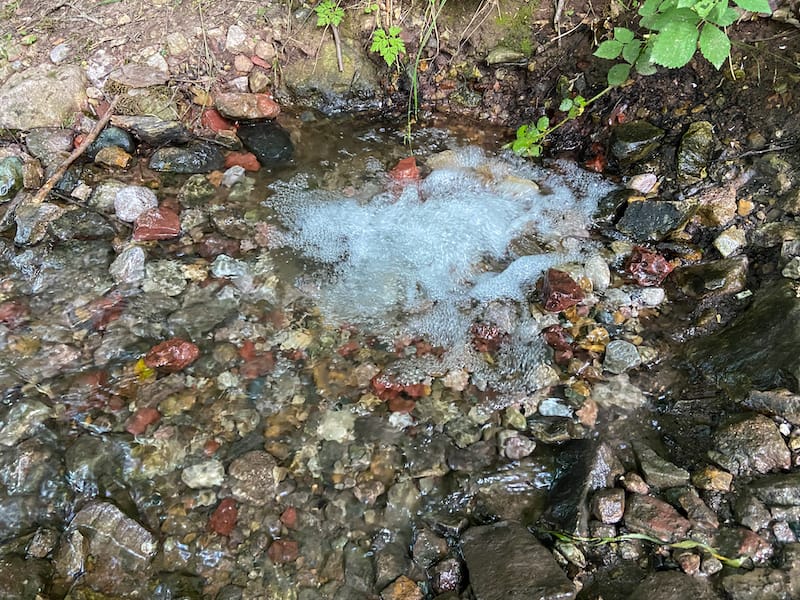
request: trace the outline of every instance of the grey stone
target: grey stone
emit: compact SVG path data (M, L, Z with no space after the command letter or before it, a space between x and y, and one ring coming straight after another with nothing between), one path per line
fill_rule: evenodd
M744 256L739 256L678 268L672 274L672 279L684 294L692 298L701 298L711 296L729 295L745 289L748 270L748 259Z
M142 581L146 581L152 572L152 560L157 550L157 542L154 536L137 522L128 517L113 504L106 502L95 502L84 507L73 518L65 534L65 541L60 548L55 563L59 575L70 581L80 576L80 582L99 592L112 595L128 595L140 590Z
M412 556L415 562L425 570L443 558L448 553L448 545L446 540L425 527L417 535L412 548Z
M76 114L81 112L86 105L86 79L83 71L78 65L57 65L42 64L13 75L0 87L0 129L25 130L41 127L65 127L71 124Z
M602 489L595 492L592 497L591 508L593 516L605 524L611 524L618 523L623 517L625 506L625 491L620 488L611 488L609 489Z
M777 426L772 420L762 415L755 414L733 420L721 427L713 436L714 449L710 453L710 457L721 466L735 475L751 475L789 468L791 461L791 454L783 439Z
M666 488L684 485L689 482L690 476L688 471L664 459L655 452L652 448L646 446L636 445L636 452L641 469L645 477L646 482L650 485L659 488Z
M24 166L21 160L15 156L11 156L0 159L0 203L13 199L23 186L24 182Z
M708 176L706 172L715 143L712 123L705 121L699 121L690 124L679 145L677 156L677 167L679 180L684 183L692 182L704 179Z
M642 362L641 357L637 348L634 344L623 340L612 340L606 347L603 369L615 374L619 374L631 369L638 367Z
M54 417L53 410L38 400L23 400L9 407L3 406L0 410L0 445L9 447L13 447L22 440L35 434L47 420Z
M800 279L800 257L793 257L785 266L780 273L785 277L791 279Z
M624 472L622 466L612 449L606 444L591 440L574 440L563 445L557 457L558 465L556 478L550 488L547 509L541 519L556 529L579 535L587 535L589 515L588 495L595 490L612 487L616 478Z
M533 598L541 600L566 600L574 598L576 593L573 584L562 571L549 551L524 527L516 523L502 522L496 524L472 528L463 535L461 543L462 552L468 569L470 582L476 600L519 600Z
M370 553L360 548L353 543L349 543L345 548L344 553L344 574L345 584L356 590L367 593L371 592L375 584L375 571L373 563L369 555Z
M374 64L360 47L343 41L341 47L344 70L340 72L337 65L336 49L332 41L325 40L316 55L301 58L288 62L282 70L282 79L286 89L296 103L302 106L316 109L326 114L334 114L345 110L379 108L379 93L378 72Z
M39 159L43 164L48 165L62 161L65 157L72 149L73 145L74 133L71 129L65 129L57 127L31 129L26 136L26 148L31 155Z
M143 280L145 276L145 267L146 255L144 250L138 246L129 246L122 251L112 263L109 268L109 273L116 283L123 284L137 283Z
M785 389L762 391L752 390L742 403L751 410L781 417L794 425L800 425L800 394L795 394Z
M635 588L628 598L632 600L682 600L686 599L699 600L715 600L720 598L708 581L702 578L693 577L678 571L665 571L650 574Z
M628 375L623 373L614 377L610 377L607 382L601 382L595 385L592 395L597 404L604 408L616 408L626 412L630 412L638 409L646 404L647 399L641 390L630 382Z
M683 510L695 528L706 530L713 530L719 527L719 522L716 513L707 506L700 497L694 487L686 486L669 488L664 494L666 499Z
M146 292L159 293L169 296L177 296L183 292L187 284L181 265L177 261L165 260L148 262L145 266L145 278L142 285L142 289Z
M179 120L166 120L153 116L129 116L115 115L112 119L113 124L130 132L141 141L151 146L158 147L173 144L181 144L191 141L191 135Z
M631 121L616 126L612 132L611 153L621 164L626 165L643 160L651 155L657 149L664 134L663 130L645 121Z
M234 498L240 501L259 506L263 506L271 502L275 496L277 484L274 475L274 470L277 466L275 459L267 453L262 451L251 451L239 457L230 464L228 471L229 484Z
M198 143L179 147L166 147L160 148L153 153L149 162L149 167L155 171L188 174L208 173L215 170L222 170L224 166L224 158L220 150L215 146L205 143Z
M5 600L25 600L43 597L46 587L52 576L49 562L43 560L25 559L11 554L0 559L0 596Z
M49 224L49 232L59 240L78 239L88 240L109 239L115 237L116 231L106 218L98 212L81 208L67 210L58 218Z
M750 492L746 490L737 495L733 507L734 514L738 522L754 531L758 531L767 528L772 519L770 512L765 505Z
M116 216L121 220L126 222L133 223L145 210L158 207L158 200L156 195L151 189L140 186L125 186L117 191L114 201L114 207Z
M721 585L731 600L793 600L800 597L800 581L796 578L792 578L788 572L769 568L761 568L746 572L738 572L724 576Z
M745 231L734 226L729 228L724 231L714 240L713 245L719 251L722 256L726 258L734 254L747 244L746 235Z
M224 479L225 473L223 465L219 460L213 459L187 467L181 472L181 480L189 487L195 489L209 488L221 485Z
M800 473L782 473L780 474L768 475L755 480L748 484L748 490L758 498L770 506L776 505L793 506L800 506Z
M168 316L168 325L173 334L179 336L186 336L190 339L199 339L206 333L235 313L238 305L237 301L224 293L213 285L202 288L192 285L182 296L183 301L181 307Z
M699 372L719 385L730 386L734 389L739 388L744 392L754 388L763 389L783 387L796 391L800 377L800 354L797 350L797 341L800 337L800 301L790 283L784 279L758 289L750 307L729 325L718 332L691 342L687 346L687 358Z
M624 215L616 225L617 230L627 235L636 242L658 241L663 239L682 224L688 215L689 209L685 204L678 202L649 200L632 202L627 205Z
M448 558L440 562L433 567L431 579L431 583L434 590L437 594L443 594L449 592L457 593L463 586L463 581L465 576L461 562L454 558ZM443 596L436 596L437 600Z
M19 245L33 245L41 241L47 236L49 225L64 213L64 209L54 204L44 202L38 205L30 203L18 206L15 213L16 232L14 242Z

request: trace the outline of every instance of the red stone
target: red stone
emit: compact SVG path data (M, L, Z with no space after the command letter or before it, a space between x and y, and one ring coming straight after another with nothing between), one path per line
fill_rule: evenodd
M280 112L280 106L275 102L270 94L260 93L262 94L256 94L258 107L260 112L264 118L275 118Z
M639 285L647 287L660 285L663 281L675 267L661 255L653 251L643 247L635 247L631 256L626 265L626 270Z
M256 357L257 353L255 347L255 343L251 340L245 340L242 344L242 346L239 350L239 354L242 359L246 361L252 360Z
M29 312L28 307L22 303L16 300L11 300L0 303L0 322L8 326L8 328L13 330L24 322L28 320Z
M295 507L289 507L280 515L280 520L287 528L292 529L296 528L298 518L297 511Z
M144 358L145 365L151 368L159 368L169 372L178 372L190 365L199 357L200 352L198 347L194 344L190 342L176 338L172 338L157 345L150 350Z
M558 324L545 328L542 333L545 343L554 350L554 359L556 363L562 365L568 363L573 356L574 350L572 344L572 337L568 330Z
M496 326L481 322L479 323L474 323L471 328L471 332L473 337L472 343L475 349L479 352L484 352L493 353L497 351L501 345L507 338L507 334Z
M162 240L177 237L180 233L181 229L179 216L171 210L161 207L145 210L136 220L133 237L137 241L143 241Z
M240 373L244 379L249 380L257 378L266 375L273 370L275 362L272 352L266 352L257 355L246 362L240 369Z
M418 182L420 177L415 157L411 156L400 160L396 166L389 173L390 177L394 182L403 183Z
M388 405L389 412L408 413L412 412L416 405L416 400L398 397L393 397L388 400L387 406Z
M250 152L230 152L225 158L225 167L229 168L233 166L241 166L247 171L254 172L259 170L261 166L254 154Z
M203 237L197 246L197 252L203 258L208 259L212 259L221 254L225 254L232 257L239 255L240 249L240 245L239 241L221 236L216 234L211 234Z
M355 340L350 340L341 346L337 349L337 353L343 357L347 357L353 354L359 350L361 346L361 344Z
M272 68L272 65L265 60L260 57L256 55L251 55L250 59L253 64L268 70Z
M268 555L273 564L283 564L295 561L299 554L298 542L293 540L288 540L278 539L271 544L267 552Z
M214 439L209 439L204 443L203 451L206 456L213 456L220 447L221 443Z
M589 170L599 173L603 173L605 171L607 164L607 160L605 154L603 145L595 142L591 147L591 151L594 156L585 162L585 167Z
M228 536L232 532L236 525L238 516L238 509L235 500L231 498L225 498L219 504L212 514L209 520L209 527L216 533L223 536Z
M126 431L133 435L138 435L144 432L148 426L159 421L161 417L160 413L157 409L150 407L143 407L136 410L136 411L129 419L126 425Z
M422 383L403 383L396 381L393 377L381 374L374 376L371 383L376 395L383 400L391 400L397 398L410 398L415 399L426 395L429 391L427 386Z
M201 124L205 127L217 133L225 131L233 131L236 129L235 125L226 119L215 109L209 108L203 112L201 119Z
M577 305L584 297L584 292L572 278L565 272L554 269L548 269L542 281L541 290L542 299L545 310L552 312L559 312L573 306Z

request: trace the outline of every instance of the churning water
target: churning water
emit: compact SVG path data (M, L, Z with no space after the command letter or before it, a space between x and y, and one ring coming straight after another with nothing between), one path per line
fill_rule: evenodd
M419 337L446 350L435 370L465 368L471 372L484 364L470 344L471 325L481 320L499 328L508 340L501 354L505 357L486 379L507 379L511 372L534 368L543 358L538 325L525 302L540 275L549 267L586 261L597 250L587 235L599 200L615 188L611 183L570 163L559 162L543 167L533 166L511 155L491 156L472 146L431 155L424 164L431 171L421 182L393 187L366 200L308 188L308 179L302 176L272 186L274 193L266 203L275 210L284 229L276 244L293 249L317 267L299 285L315 298L324 317L333 325L356 325L384 338Z

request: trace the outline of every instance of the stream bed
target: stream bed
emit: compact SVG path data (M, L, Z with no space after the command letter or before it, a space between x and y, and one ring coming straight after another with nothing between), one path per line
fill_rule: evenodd
M296 128L293 159L253 175L236 168L212 175L158 174L140 166L119 179L89 164L73 171L62 199L17 215L16 238L0 237L0 586L2 598L441 599L544 598L750 598L771 581L779 599L800 594L800 500L795 483L800 439L796 349L798 327L796 214L769 201L776 170L794 177L794 167L778 158L756 162L747 178L721 175L715 193L693 201L652 199L662 175L654 168L610 181L565 159L536 165L500 151L490 131L470 139L463 128L422 128L414 134L412 161L399 126L325 119ZM728 252L742 230L754 242Z

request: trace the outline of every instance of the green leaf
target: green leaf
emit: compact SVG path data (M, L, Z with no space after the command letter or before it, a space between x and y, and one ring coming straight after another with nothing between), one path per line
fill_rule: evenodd
M631 65L626 63L618 63L611 67L608 72L607 77L608 85L611 87L616 87L621 85L627 81L631 69Z
M638 40L633 40L633 41L625 45L622 52L622 58L627 62L631 64L635 63L639 56L641 52L642 41Z
M697 48L697 43L699 34L694 23L679 21L675 21L668 24L655 36L652 49L652 62L670 68L680 68L687 64L693 56Z
M647 76L655 74L658 71L652 61L651 50L648 45L642 52L634 65L637 73L643 76Z
M638 14L641 16L648 16L656 14L663 0L647 0L639 7Z
M594 55L600 58L608 59L612 60L617 58L623 50L623 44L616 40L607 40L602 42L594 53Z
M397 26L390 26L389 29L389 36L392 37L398 37L402 31L401 27Z
M570 110L573 107L574 103L572 99L568 98L564 98L561 102L559 106L559 111L566 112Z
M634 38L634 32L631 30L624 27L614 27L614 40L621 42L623 44L627 44L631 42Z
M771 14L772 11L767 0L734 0L735 4L744 10L757 13Z
M720 2L720 0L698 0L694 6L693 9L701 18L705 19L709 14ZM722 0L726 4L727 6L727 0Z
M691 23L696 26L700 20L699 16L693 10L686 8L672 8L667 11L652 16L644 17L639 21L641 26L655 31L659 31L672 23L681 22Z
M542 116L537 120L536 124L536 128L541 132L546 131L549 127L550 122L548 116Z
M697 1L698 0L678 0L677 4L676 5L677 8L693 8Z
M720 27L726 27L734 23L740 18L740 14L734 9L728 6L726 2L721 2L707 15L706 20Z
M717 27L709 23L705 23L699 37L699 45L702 55L718 69L723 65L726 59L730 56L731 44L727 34Z

